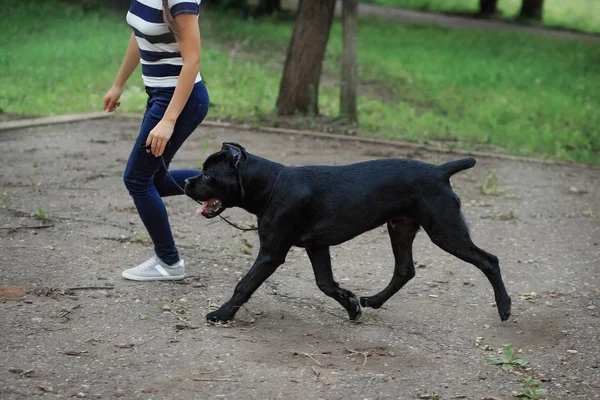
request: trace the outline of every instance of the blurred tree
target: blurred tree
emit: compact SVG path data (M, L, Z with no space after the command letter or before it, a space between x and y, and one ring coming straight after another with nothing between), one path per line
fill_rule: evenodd
M276 105L278 115L293 115L298 111L304 114L318 115L318 91L324 55L333 19L335 6L335 0L300 0L291 40L288 49Z
M532 19L538 21L542 21L542 14L543 4L544 0L523 0L521 8L518 15L518 18L528 19Z
M342 66L340 100L340 116L353 124L357 122L357 88L358 84L357 63L357 17L359 0L343 0L342 5L342 25L343 43Z
M131 3L131 0L67 0L68 2L77 4L81 6L85 11L89 10L93 10L101 8L110 8L120 10L124 10L128 9Z
M281 10L281 0L259 0L255 10L255 15L259 16L262 15L268 15L272 14Z
M492 16L496 13L497 9L497 0L479 0L479 14L485 16Z
M213 6L212 9L220 9L224 10L229 9L235 9L240 10L247 11L248 7L247 0L205 0L201 1L207 5Z

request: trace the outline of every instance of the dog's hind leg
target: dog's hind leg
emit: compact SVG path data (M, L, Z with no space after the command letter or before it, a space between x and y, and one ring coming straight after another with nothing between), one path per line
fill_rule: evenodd
M505 321L509 318L511 309L511 300L505 288L502 278L498 258L494 255L486 252L475 245L470 238L467 227L461 214L458 201L454 200L449 203L445 202L421 213L421 224L431 239L437 246L460 259L475 266L484 273L493 287L496 303L501 320Z
M387 300L397 292L409 281L415 276L414 264L412 254L412 244L419 227L418 223L412 217L399 217L388 222L387 227L390 238L395 261L395 267L393 276L387 287L379 293L373 296L365 297L360 297L360 304L364 307L380 308Z
M348 313L350 320L358 320L361 315L361 311L358 298L350 291L346 289L340 288L338 283L334 280L332 271L329 247L322 247L318 248L307 248L306 250L312 265L316 280L317 285L323 293L339 302L345 308Z

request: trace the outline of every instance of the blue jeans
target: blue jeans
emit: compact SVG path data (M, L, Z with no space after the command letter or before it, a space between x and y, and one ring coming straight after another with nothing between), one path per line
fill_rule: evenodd
M168 176L169 172L179 186L183 187L185 178L199 175L202 171L196 170L180 170L168 171L162 166L162 161L141 147L145 143L150 132L162 118L173 95L174 88L147 88L148 100L139 135L130 154L124 174L124 183L133 199L139 215L153 242L156 255L166 264L171 265L179 261L179 255L172 234L166 209L161 197L183 194ZM205 84L201 81L196 83L186 104L176 122L172 136L163 154L165 165L168 167L176 152L190 135L203 120L208 112L209 98Z

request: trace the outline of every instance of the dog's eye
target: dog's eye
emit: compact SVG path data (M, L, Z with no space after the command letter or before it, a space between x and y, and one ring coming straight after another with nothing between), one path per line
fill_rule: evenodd
M210 180L210 176L206 174L204 174L202 175L203 179L203 180L207 181Z

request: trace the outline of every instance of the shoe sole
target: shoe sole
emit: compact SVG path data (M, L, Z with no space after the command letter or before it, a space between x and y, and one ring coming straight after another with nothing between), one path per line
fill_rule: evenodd
M143 277L139 276L130 274L125 272L122 272L122 277L129 280L138 281L147 281L168 280L180 280L184 279L186 275L170 276Z

